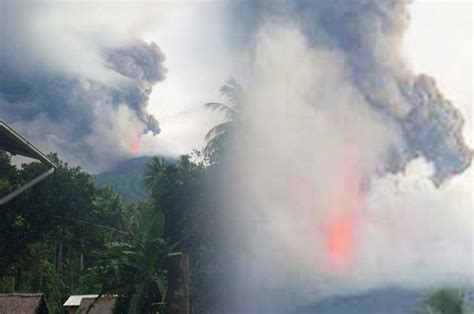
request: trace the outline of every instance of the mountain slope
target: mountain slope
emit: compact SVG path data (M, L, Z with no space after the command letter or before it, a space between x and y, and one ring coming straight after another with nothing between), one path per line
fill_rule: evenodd
M97 187L103 187L107 186L111 187L120 194L125 202L128 203L136 201L141 201L147 198L147 194L142 185L142 177L147 163L153 157L146 156L126 160L120 163L112 169L94 176L94 181Z
M416 305L420 300L420 293L412 291L397 289L381 289L357 295L333 297L323 300L311 306L299 309L295 312L308 314L312 313L325 314L407 314L414 313Z

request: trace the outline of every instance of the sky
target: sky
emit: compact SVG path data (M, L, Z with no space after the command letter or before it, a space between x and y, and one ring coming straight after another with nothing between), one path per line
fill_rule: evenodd
M474 143L474 130L472 125L474 120L473 99L473 39L474 33L473 29L474 1L470 0L459 1L453 0L418 0L410 5L411 22L405 35L404 52L407 62L411 64L415 72L428 74L436 78L437 83L444 95L454 103L463 113L466 119L466 126L464 134L471 147Z
M158 148L152 147L174 155L189 153L193 148L201 148L204 143L204 133L213 126L213 118L204 108L203 104L218 97L218 88L226 78L230 70L226 60L225 49L222 39L222 29L218 27L220 15L211 11L221 9L205 7L189 3L178 10L160 27L159 31L148 35L149 40L159 43L162 50L166 52L166 64L169 69L167 79L155 88L151 96L149 111L159 119L162 130L159 136L151 140L156 142ZM197 23L200 14L212 15L206 24ZM205 42L199 37L204 33L210 35ZM218 64L220 71L213 71Z
M141 153L156 153L177 155L190 153L194 149L201 149L205 144L204 137L207 131L223 118L205 109L204 103L215 101L222 101L218 89L232 75L238 75L238 68L233 62L232 52L229 47L229 41L228 37L225 5L215 2L186 2L170 16L166 20L159 28L157 32L146 34L145 39L159 43L166 56L166 65L169 69L166 80L162 82L154 88L150 99L149 112L156 116L159 120L162 131L157 137L147 136L141 139L144 144ZM205 40L202 34L206 34Z

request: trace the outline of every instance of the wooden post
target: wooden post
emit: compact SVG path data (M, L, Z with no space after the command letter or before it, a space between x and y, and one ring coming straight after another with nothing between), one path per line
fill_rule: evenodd
M167 263L168 267L168 271L167 275L168 281L168 290L166 298L166 314L189 314L189 289L190 285L189 270L189 260L187 255L179 252L169 254Z

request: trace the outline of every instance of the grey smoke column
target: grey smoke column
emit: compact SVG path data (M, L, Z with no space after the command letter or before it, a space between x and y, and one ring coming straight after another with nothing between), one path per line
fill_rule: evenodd
M138 42L135 45L114 51L110 55L108 59L114 70L123 75L131 79L133 83L126 87L124 93L117 93L117 101L120 103L127 103L136 112L137 116L147 127L147 131L151 131L156 135L161 131L157 120L151 115L147 113L146 108L148 104L148 97L152 90L154 84L165 79L166 70L163 66L162 63L165 58L159 47L154 43L148 44L144 42Z
M57 151L64 160L84 166L89 170L97 171L130 154L130 142L143 133L151 132L155 135L160 132L159 123L147 110L149 96L155 84L165 79L164 55L155 43L149 43L129 37L123 38L121 34L93 28L84 30L82 26L75 30L74 21L66 25L72 29L61 29L67 21L63 20L71 11L85 9L79 4L61 4L3 1L0 5L0 75L0 116L34 141L46 151ZM49 9L60 11L50 22L46 15ZM43 33L35 26L38 20L48 33Z
M57 75L46 72L27 73L24 75L11 65L2 66L2 75L0 83L0 92L1 98L0 113L4 119L20 126L27 135L37 137L41 134L50 134L46 144L48 148L58 150L67 156L72 155L80 156L76 162L88 166L92 163L100 163L110 157L114 160L129 152L117 146L119 139L115 142L111 139L103 138L104 142L116 156L100 156L100 148L93 143L86 143L85 138L94 132L95 124L114 124L114 110L121 106L127 106L144 126L143 132L151 131L155 135L160 132L159 123L154 117L147 112L148 99L154 84L163 79L166 72L162 64L164 57L157 45L153 43L136 42L132 45L109 53L107 60L111 69L125 78L116 86L112 86L91 80ZM45 138L36 138L45 145Z
M472 151L466 146L462 137L463 119L460 113L441 93L437 88L434 80L425 75L415 76L404 64L399 52L402 36L409 20L406 8L410 1L402 0L356 0L352 1L342 0L298 0L296 1L257 1L258 21L274 21L278 23L289 21L297 24L305 35L310 46L328 48L343 54L348 66L353 84L357 87L374 109L397 127L402 135L402 144L398 147L394 147L386 162L386 171L395 172L400 171L411 160L417 157L422 157L433 163L435 170L433 181L437 183L462 172L471 165Z
M147 44L143 42L137 42L135 45L114 51L110 55L108 59L114 70L123 75L133 80L130 85L126 87L124 93L117 93L116 97L119 103L127 103L130 107L134 109L139 119L146 124L147 130L152 131L156 136L160 131L158 121L151 115L146 112L149 94L151 93L153 85L165 78L166 70L162 65L162 61L164 60L164 56L160 49L155 43Z

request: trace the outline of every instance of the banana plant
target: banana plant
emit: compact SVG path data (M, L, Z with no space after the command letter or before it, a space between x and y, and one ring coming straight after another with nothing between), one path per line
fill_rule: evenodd
M165 217L161 212L156 212L151 215L145 215L137 210L132 210L132 214L129 218L128 235L123 237L119 240L109 243L109 251L105 264L101 265L101 271L107 277L117 278L104 286L104 294L117 294L125 296L126 301L118 304L122 313L127 306L129 314L144 313L157 313L157 309L164 304L167 284L166 279L165 260L172 248L163 238Z

